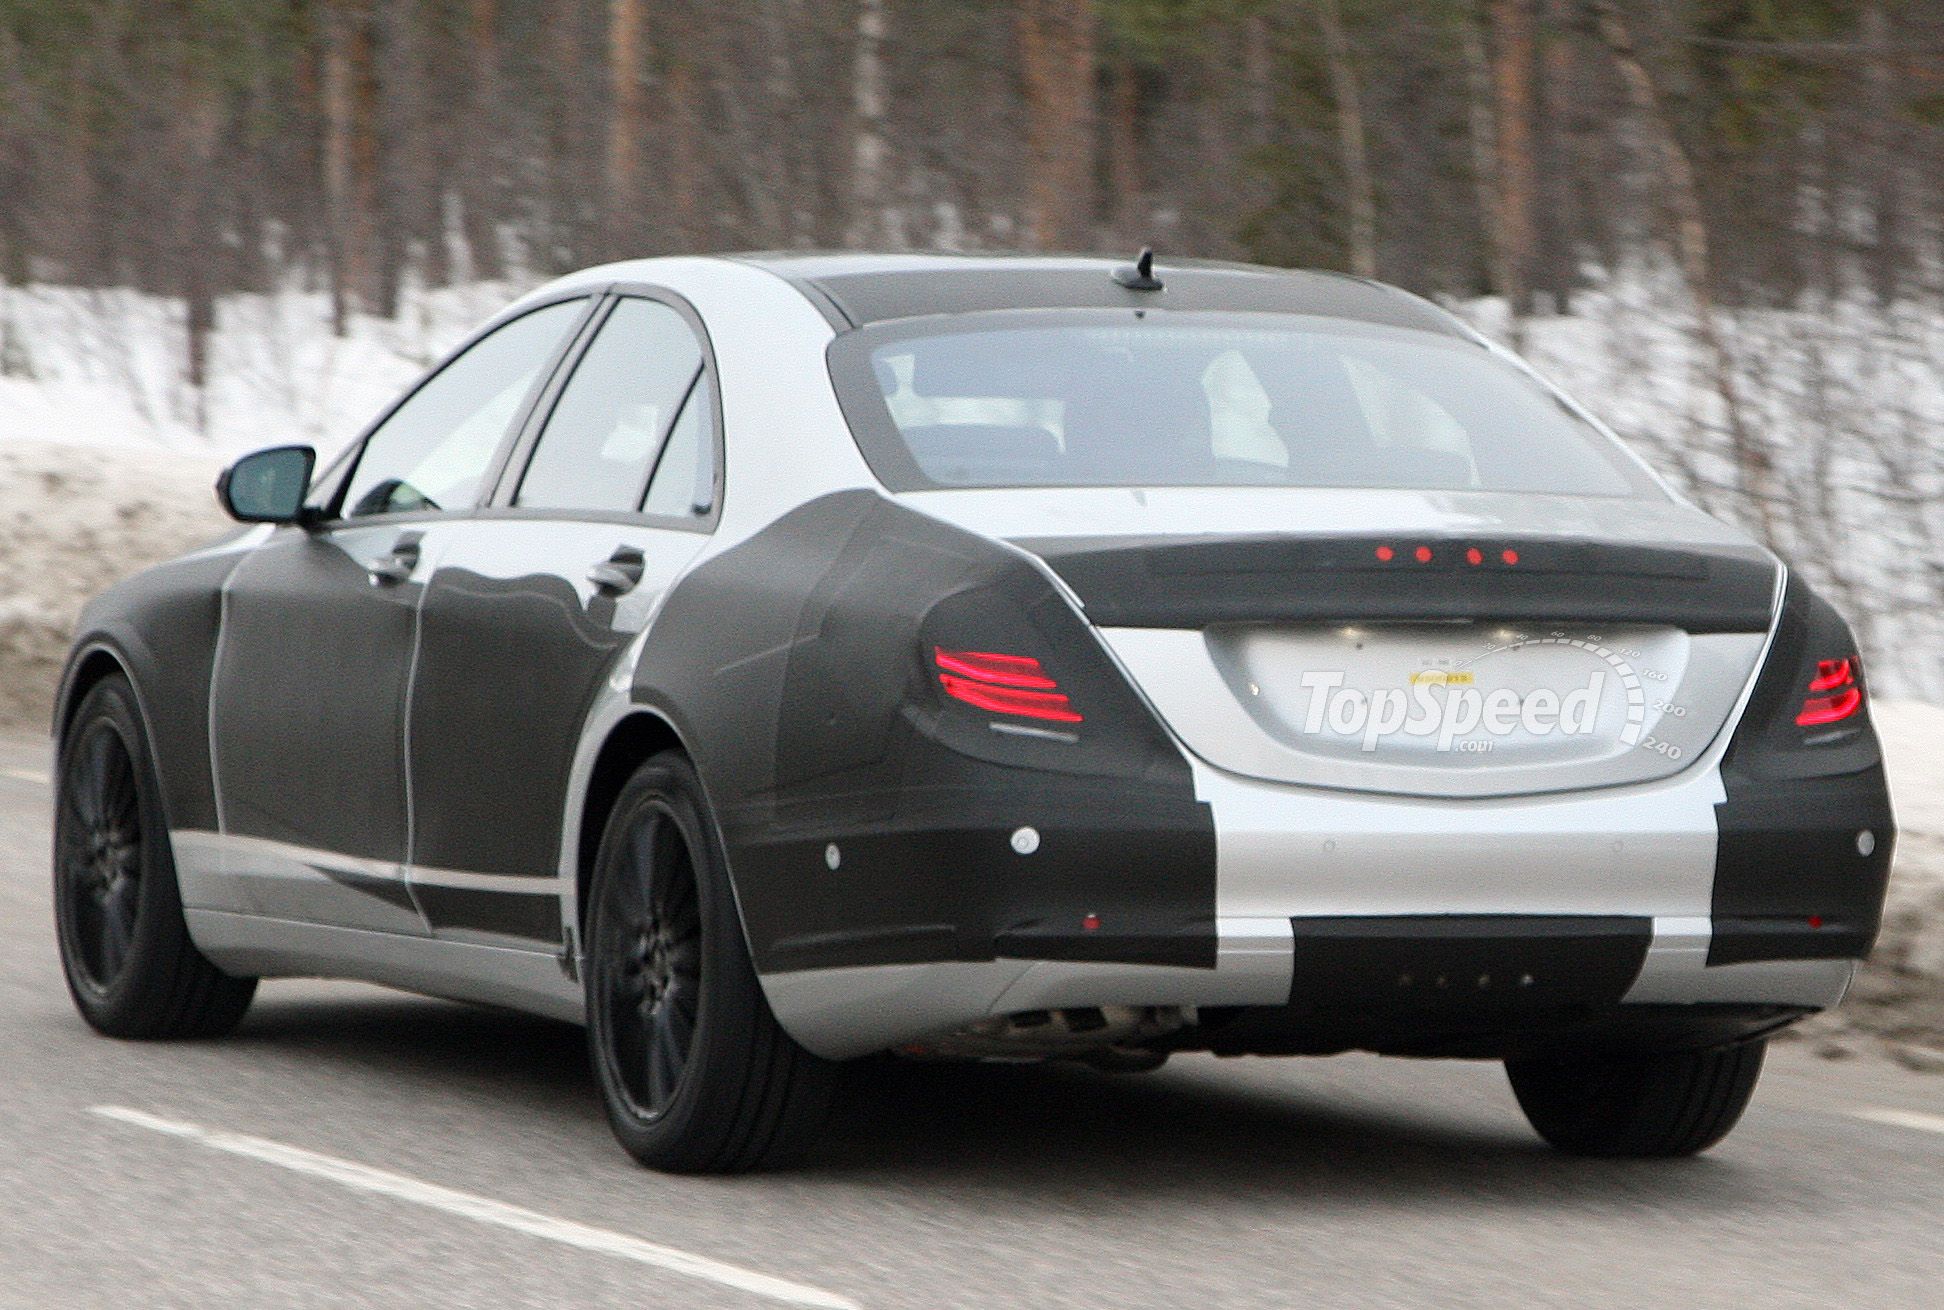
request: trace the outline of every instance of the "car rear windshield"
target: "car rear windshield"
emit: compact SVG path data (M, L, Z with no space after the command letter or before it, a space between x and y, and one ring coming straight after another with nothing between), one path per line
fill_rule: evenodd
M1420 331L1293 315L1116 310L998 312L892 323L841 335L831 347L831 368L845 412L876 475L893 491L967 487L1210 486L1369 487L1619 496L1651 493L1652 483L1622 450L1553 391L1474 341Z

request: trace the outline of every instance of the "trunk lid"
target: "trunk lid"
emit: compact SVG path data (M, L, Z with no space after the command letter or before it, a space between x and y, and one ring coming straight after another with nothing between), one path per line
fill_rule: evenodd
M1184 745L1215 767L1264 780L1383 793L1446 797L1518 795L1647 781L1675 773L1701 757L1727 724L1756 670L1773 617L1780 571L1766 551L1673 501L1402 492L1277 492L1198 491L949 493L908 498L967 527L1003 535L1042 558L1065 582L1137 685ZM1185 519L1203 512L1236 530L1186 532ZM1268 530L1273 521L1315 524L1310 530Z

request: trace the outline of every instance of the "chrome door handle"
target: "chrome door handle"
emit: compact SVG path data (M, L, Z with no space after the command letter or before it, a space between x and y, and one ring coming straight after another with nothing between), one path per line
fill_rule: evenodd
M410 580L420 559L419 535L414 534L399 540L388 554L366 561L365 568L373 585L398 585Z
M639 584L645 571L645 558L638 549L623 546L617 549L609 559L592 567L586 576L598 591L612 595L624 594Z
M386 557L367 562L366 568L373 584L399 584L409 580L414 570L416 562L396 557Z

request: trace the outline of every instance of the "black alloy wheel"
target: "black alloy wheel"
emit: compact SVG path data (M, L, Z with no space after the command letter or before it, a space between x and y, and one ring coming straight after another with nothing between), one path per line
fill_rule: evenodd
M633 812L623 837L627 875L605 878L597 917L600 935L593 944L595 1023L615 1081L633 1115L646 1123L666 1113L688 1064L699 1011L702 980L702 933L693 864L681 826L665 801L654 799Z
M143 834L134 763L114 721L101 717L85 725L63 760L60 813L56 828L57 889L63 944L78 982L98 997L105 996L123 975L135 941L143 870Z
M623 1147L641 1163L670 1172L735 1172L785 1163L804 1155L817 1139L836 1084L837 1066L804 1050L777 1024L755 972L722 849L699 777L685 755L669 751L647 760L622 789L610 810L587 890L584 973L590 1052L610 1126Z
M131 685L118 675L97 682L80 701L62 738L56 777L53 872L57 940L69 992L86 1022L107 1035L126 1038L216 1037L235 1027L252 1001L257 979L225 974L196 948L185 921L158 779Z

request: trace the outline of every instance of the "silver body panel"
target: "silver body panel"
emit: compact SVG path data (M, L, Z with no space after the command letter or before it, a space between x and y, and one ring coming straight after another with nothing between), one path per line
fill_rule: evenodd
M544 953L216 911L189 909L184 914L193 940L214 963L230 972L256 976L316 976L359 980L449 999L500 1006L572 1022L583 1021L583 1001L580 987L562 971L557 957Z
M1528 630L1489 625L1260 625L1230 630L1106 629L1101 634L1164 720L1195 755L1225 770L1260 779L1339 789L1423 796L1480 797L1577 790L1653 780L1679 773L1708 750L1751 681L1767 638L1760 634L1688 634L1674 629L1637 627ZM1577 686L1597 693L1580 731L1555 730L1562 716L1539 719L1540 731L1487 732L1477 719L1454 737L1465 713L1446 714L1446 695L1481 696L1473 678L1508 697ZM1366 704L1389 696L1390 718L1366 710L1340 732L1326 716L1333 708ZM1423 733L1403 732L1405 724L1423 724Z

